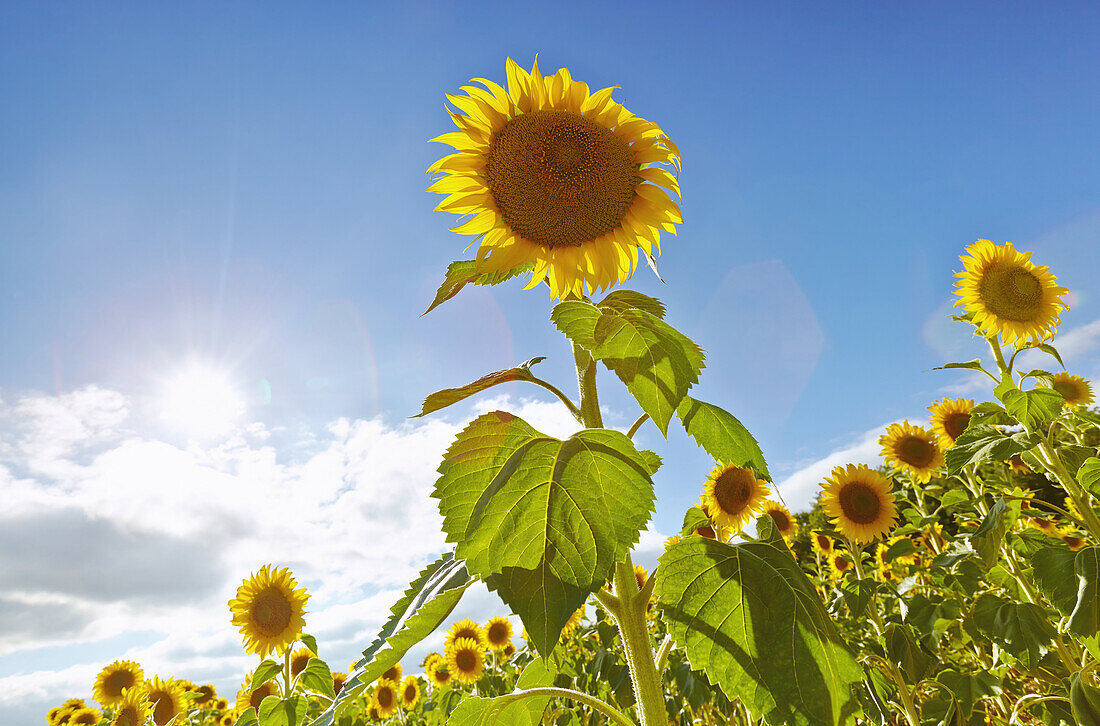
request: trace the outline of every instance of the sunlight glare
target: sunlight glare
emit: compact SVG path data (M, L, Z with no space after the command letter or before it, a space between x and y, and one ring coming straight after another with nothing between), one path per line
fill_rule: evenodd
M193 366L184 370L167 382L160 403L160 415L169 424L197 436L214 436L228 431L244 412L244 401L226 374L205 367Z

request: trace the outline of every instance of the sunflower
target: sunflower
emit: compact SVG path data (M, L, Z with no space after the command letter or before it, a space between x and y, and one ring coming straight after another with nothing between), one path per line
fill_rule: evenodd
M829 556L828 563L831 579L838 580L842 580L847 572L853 568L852 562L844 555L837 550Z
M645 567L637 563L634 567L634 574L639 591L645 587L649 579L649 574Z
M151 704L153 721L156 726L165 726L178 715L186 710L183 696L184 690L180 683L172 679L162 680L157 676L152 679L145 681L143 685L145 699Z
M71 713L67 723L76 726L95 726L100 723L101 717L100 712L93 708L89 707L78 709Z
M480 645L484 646L486 642L485 634L480 625L469 619L463 619L452 624L450 629L444 640L445 648L449 649L456 640L464 638L474 640Z
M305 670L309 663L310 659L316 655L307 648L303 647L298 649L292 653L290 660L290 671L292 679L297 677L301 672Z
M426 671L435 664L442 663L443 661L443 656L437 652L431 652L422 660L421 666Z
M1084 547L1086 541L1074 528L1070 527L1062 531L1061 540L1068 546L1070 550L1075 551L1079 550Z
M795 519L783 504L769 500L765 500L761 509L761 515L766 514L770 516L774 524L776 529L783 538L788 539L792 538L797 533L798 525Z
M59 717L64 709L59 705L48 710L46 717L48 726L57 726Z
M459 683L471 684L477 682L484 670L484 661L485 647L479 642L469 638L458 638L448 649L446 655L446 664L448 670Z
M973 399L949 399L945 398L928 407L931 414L932 427L942 443L947 447L953 446L955 442L968 426L974 403Z
M820 532L813 532L810 538L813 549L823 556L828 557L832 552L834 548L834 542L832 538Z
M1089 381L1079 376L1063 372L1052 375L1050 386L1064 398L1067 406L1080 407L1088 406L1094 401L1093 391Z
M375 684L371 696L371 703L377 710L379 718L384 719L391 717L397 711L399 703L398 696L398 687L396 683L389 679L381 678Z
M213 708L217 699L217 695L214 686L210 684L207 684L196 687L196 691L199 695L194 698L192 702L197 706L204 708Z
M410 675L403 680L400 691L400 701L401 705L404 709L409 710L415 707L419 701L421 695L419 682L415 677Z
M216 721L217 726L234 726L239 716L235 712L231 711L223 714Z
M862 543L872 541L884 535L893 527L898 516L889 480L865 465L849 465L845 467L839 466L833 469L831 477L824 483L821 499L822 507L840 532L853 541Z
M516 649L513 643L509 642L501 652L500 655L506 660L511 658L515 653Z
M675 544L681 541L682 537L679 535L674 535L667 538L664 546L666 550Z
M382 673L380 679L390 680L396 684L401 680L403 673L403 669L400 663L397 663Z
M1027 526L1035 529L1043 533L1053 537L1060 537L1057 524L1047 519L1038 517L1029 517L1026 522Z
M586 605L583 605L575 611L566 622L561 631L563 635L568 634L575 630L583 620L586 614ZM524 639L529 640L529 638Z
M110 726L143 726L146 722L152 709L152 704L147 700L143 688L133 688L125 691L115 706L114 713Z
M881 456L897 470L908 471L916 481L923 483L929 482L935 470L944 464L944 455L934 433L923 427L912 425L906 420L903 424L891 424L879 439L879 443L882 447Z
M215 702L214 708L219 711L226 711L229 707L229 703L228 699L224 698L218 698Z
M476 236L478 270L499 273L533 267L527 290L545 281L554 297L578 296L625 281L639 263L639 249L650 259L660 251L660 231L675 233L675 223L683 222L680 210L668 192L679 198L679 150L656 124L635 116L610 98L616 86L590 93L587 84L573 80L566 68L544 78L536 62L530 73L507 59L508 90L487 79L474 79L486 87L462 86L467 95L446 96L461 113L449 114L460 130L433 138L458 150L428 167L434 179L429 191L448 195L435 209L473 217L451 231Z
M260 705L266 697L279 694L279 689L277 681L273 679L268 681L252 690L251 685L254 673L250 672L245 678L241 688L238 692L235 706L237 711L242 712L251 707L258 710Z
M426 669L426 674L429 680L435 687L440 688L448 686L451 680L451 674L445 662L439 662Z
M1020 454L1014 454L1008 461L1009 466L1014 472L1023 474L1030 473L1030 469L1026 463L1022 458Z
M486 623L484 630L488 648L498 652L503 650L511 641L513 633L513 627L511 622L508 618L501 616L495 616Z
M334 691L335 694L339 694L347 680L348 674L343 672L332 672Z
M758 480L751 469L719 463L711 472L703 490L706 506L705 510L717 524L720 532L727 529L731 535L740 532L744 525L761 506L769 493L768 487L764 481Z
M1033 341L1040 342L1052 336L1060 321L1060 311L1069 307L1061 299L1069 290L1056 284L1057 278L1045 267L1036 266L1030 260L1031 252L1023 253L1015 250L1011 242L999 247L987 239L980 239L966 248L967 255L961 256L965 271L958 273L956 306L964 306L973 316L973 323L985 334L1000 334L1006 344L1016 343L1021 346Z
M231 624L238 626L245 640L245 650L263 657L272 652L281 653L298 638L304 627L305 605L309 597L304 588L295 589L296 583L287 568L273 569L271 565L265 565L238 588L236 598L228 602L233 615Z
M135 662L118 660L103 668L97 676L93 688L93 693L95 700L105 707L111 707L121 701L124 690L140 684L143 679L141 667Z
M80 698L72 698L64 702L61 707L66 710L73 711L85 707L85 701Z

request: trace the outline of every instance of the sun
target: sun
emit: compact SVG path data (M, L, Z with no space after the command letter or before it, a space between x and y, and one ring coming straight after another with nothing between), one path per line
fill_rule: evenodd
M170 425L194 436L214 436L227 432L244 413L245 405L243 398L228 374L207 366L193 363L182 369L166 381L158 405L161 418Z

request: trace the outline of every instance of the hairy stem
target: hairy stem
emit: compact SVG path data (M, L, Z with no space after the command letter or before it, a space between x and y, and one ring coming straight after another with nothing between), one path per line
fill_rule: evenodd
M513 692L512 696L534 696L543 695L568 699L585 704L605 715L613 722L622 726L635 726L628 717L602 700L579 691L557 687L538 687L527 689L523 689Z

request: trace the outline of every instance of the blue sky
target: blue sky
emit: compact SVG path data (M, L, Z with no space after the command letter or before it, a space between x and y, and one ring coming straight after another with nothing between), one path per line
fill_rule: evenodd
M503 80L507 55L528 67L537 51L543 69L566 68L593 87L620 85L615 99L665 128L683 152L683 227L663 248L661 286L643 269L628 284L665 300L671 320L709 351L699 397L729 407L758 435L777 480L789 479L792 504L806 499L822 460L871 451L872 432L891 420L917 417L947 390L969 392L966 375L928 369L981 353L965 330L944 321L959 253L980 236L1030 249L1075 293L1064 319L1078 373L1100 374L1097 236L1100 231L1100 55L1094 39L1100 8L1087 3L751 3L329 4L308 6L272 3L7 3L0 4L0 387L8 441L0 455L12 493L72 484L70 468L45 466L31 444L60 425L72 447L49 460L94 462L136 440L194 454L208 468L222 441L187 442L154 415L162 381L190 358L228 372L248 403L243 421L264 428L233 466L269 448L273 467L299 467L355 435L331 431L341 418L367 438L396 432L439 449L448 431L407 428L425 394L542 354L541 374L572 390L569 349L546 322L549 300L516 284L466 293L421 319L448 261L462 257L465 241L450 233L451 215L436 212L423 170L447 149L426 139L449 130L442 97L476 76ZM163 622L129 632L96 616L63 642L13 638L0 656L0 682L35 668L51 674L165 637ZM640 440L664 455L655 530L674 531L710 463L677 433L666 444L650 426ZM613 425L628 425L635 410L610 377L602 382ZM536 410L541 391L511 388L511 404ZM401 474L429 488L433 463ZM380 598L397 583L372 581L360 595ZM439 425L458 426L473 408L442 415ZM227 564L222 586L242 576ZM429 555L418 551L403 567L413 568ZM353 597L352 580L331 601ZM36 691L35 709L55 695ZM197 533L179 527L180 543Z

